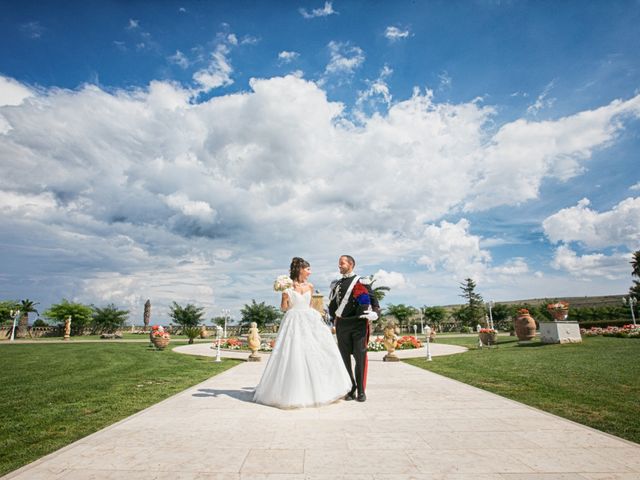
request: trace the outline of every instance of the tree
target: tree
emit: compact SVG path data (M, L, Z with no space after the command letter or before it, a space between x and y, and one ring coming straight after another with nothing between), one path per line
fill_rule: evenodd
M512 308L507 305L499 303L496 303L492 308L492 315L494 327L500 330L510 330L512 319L514 312L513 308Z
M148 328L150 322L151 314L151 303L149 299L147 299L144 305L143 321L144 323L144 330L145 332Z
M71 331L73 335L82 335L86 326L90 323L93 310L91 306L85 305L80 303L70 302L66 299L63 299L61 303L52 305L48 310L43 313L45 317L63 324L67 317L71 316Z
M390 287L384 286L382 286L374 287L374 285L377 280L375 279L373 280L372 280L370 285L373 296L377 299L379 303L383 300L386 295L386 293L390 291Z
M228 318L224 316L216 316L211 319L211 323L220 327L224 327L225 323L225 320L228 321Z
M189 344L193 344L194 343L194 339L199 336L201 332L201 328L197 326L184 326L182 329L182 333L188 338L188 342Z
M184 307L181 306L174 301L170 309L170 316L176 323L182 327L195 327L199 325L204 314L204 307L197 307L192 304L188 304Z
M442 307L438 306L434 306L430 307L424 305L421 310L426 324L431 325L439 331L442 323L446 318L447 314L446 309Z
M110 304L103 308L97 307L93 307L92 326L94 333L114 333L118 330L122 329L128 318L129 310L119 310L114 304Z
M16 333L16 338L22 338L26 336L28 329L29 317L29 313L39 313L34 306L39 304L28 299L21 300L21 301L17 308L20 310L20 316L18 326Z
M482 298L479 294L475 292L476 284L473 279L467 278L464 283L459 284L462 291L461 297L467 299L466 311L460 319L465 318L464 324L473 327L484 320L485 313L484 310L484 303Z
M11 300L6 300L4 301L0 301L0 324L7 324L12 323L13 319L10 315L11 310L15 311L19 309L19 302Z
M257 303L252 298L252 304L245 304L240 313L242 317L241 322L243 324L248 325L252 322L256 322L259 329L262 328L267 324L278 323L281 317L281 313L278 309L271 305L266 305L265 302Z
M401 304L396 305L390 304L385 308L385 314L394 316L398 321L400 325L404 325L409 323L410 318L418 312L414 307Z
M640 299L640 249L633 253L633 257L631 262L632 268L632 277L637 277L639 280L633 280L633 284L629 290L629 294L637 299Z

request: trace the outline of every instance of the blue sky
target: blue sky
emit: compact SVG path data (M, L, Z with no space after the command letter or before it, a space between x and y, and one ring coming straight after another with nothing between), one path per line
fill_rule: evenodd
M150 297L161 320L172 300L204 305L210 317L227 307L236 312L253 298L275 303L271 280L286 270L291 257L298 254L311 260L316 287L324 293L336 271L337 256L348 251L359 260L358 271L392 287L388 302L421 305L458 303L458 282L471 275L485 299L501 300L624 293L630 284L630 253L640 247L640 176L638 172L640 97L640 2L599 2L477 1L461 2L0 2L0 214L4 227L0 233L0 298L32 298L46 307L64 297L99 305L113 302L139 316L145 300Z

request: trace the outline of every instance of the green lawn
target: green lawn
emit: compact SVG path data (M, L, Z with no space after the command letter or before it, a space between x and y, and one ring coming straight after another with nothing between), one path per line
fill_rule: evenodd
M516 338L502 336L497 347L477 349L477 337L443 339L439 342L466 346L472 349L462 354L434 358L431 363L421 359L411 359L406 362L483 389L635 442L640 444L640 340L602 337L585 337L582 344L558 345L545 345L535 342L528 346L519 346Z
M11 471L202 381L239 363L233 360L224 360L220 363L213 363L212 359L175 353L169 350L157 351L146 344L105 342L92 344L32 344L0 345L0 397L2 401L0 412L0 476ZM172 342L172 346L186 342Z

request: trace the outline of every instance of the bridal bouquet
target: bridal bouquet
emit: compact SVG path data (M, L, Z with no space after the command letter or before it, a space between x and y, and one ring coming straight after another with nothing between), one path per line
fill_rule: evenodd
M287 275L282 275L278 276L274 283L274 290L277 292L281 292L293 286L293 282L289 276Z

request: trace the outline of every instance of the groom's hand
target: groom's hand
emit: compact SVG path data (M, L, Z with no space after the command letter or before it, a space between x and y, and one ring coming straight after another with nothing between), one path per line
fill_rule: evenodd
M376 312L372 311L369 311L362 315L360 315L360 318L366 319L370 321L374 321L378 319L378 315Z

